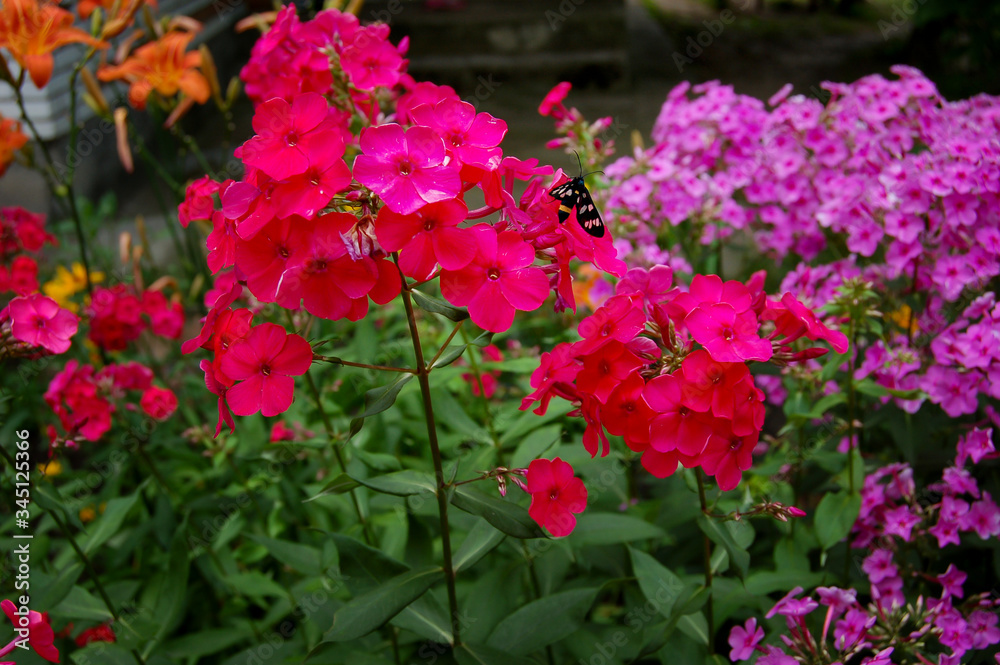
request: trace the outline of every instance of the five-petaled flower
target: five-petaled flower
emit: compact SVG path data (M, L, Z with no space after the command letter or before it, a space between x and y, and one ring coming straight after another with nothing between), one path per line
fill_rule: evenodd
M574 477L573 466L557 457L552 460L544 459L533 460L528 467L527 478L527 486L532 498L529 513L532 519L558 537L569 535L577 525L574 513L580 513L585 509L587 500L587 491L581 479Z

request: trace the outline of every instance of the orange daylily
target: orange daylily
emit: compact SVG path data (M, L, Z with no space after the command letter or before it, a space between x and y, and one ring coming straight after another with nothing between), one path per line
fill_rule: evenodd
M15 153L28 142L28 137L20 131L20 125L16 120L0 117L0 177L4 174L8 165L12 162Z
M27 70L36 87L43 88L50 80L54 64L52 53L57 48L72 43L83 43L96 48L107 48L108 44L92 37L82 30L73 27L74 19L72 14L51 2L34 0L4 0L0 5L0 47L5 48L23 69Z
M103 81L124 80L130 82L129 103L139 111L145 108L147 98L154 89L163 96L170 97L180 91L198 103L205 103L210 95L209 83L199 69L203 58L198 51L184 52L195 34L175 31L168 33L158 40L145 44L139 48L120 65L103 66L98 72L98 78Z

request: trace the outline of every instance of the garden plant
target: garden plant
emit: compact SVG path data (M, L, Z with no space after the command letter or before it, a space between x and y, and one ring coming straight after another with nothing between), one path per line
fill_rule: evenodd
M341 8L301 16L293 5L239 22L260 35L236 80L221 82L208 47L190 47L202 26L139 0L82 0L68 9L46 0L4 0L0 13L1 79L20 107L20 117L0 118L0 175L14 160L42 174L54 212L0 206L0 401L3 472L3 609L12 624L0 638L0 661L144 664L652 664L754 662L763 665L1000 663L1000 508L996 505L1000 380L1000 100L987 95L949 102L918 70L903 66L850 83L826 83L824 101L784 88L764 103L717 82L674 87L648 137L610 141L611 117L589 120L571 104L572 86L559 83L538 105L554 125L553 156L581 166L606 232L577 217L594 214L551 193L580 175L503 151L507 123L461 99L454 89L407 74L407 42ZM55 51L79 49L69 76L70 157L80 149L79 96L104 124L124 170L144 169L166 220L162 231L142 220L107 243L115 203L78 197L76 166L41 139L23 96L26 84L50 85ZM220 164L195 141L187 121L215 113L230 134L241 94L253 103L252 135L236 136Z

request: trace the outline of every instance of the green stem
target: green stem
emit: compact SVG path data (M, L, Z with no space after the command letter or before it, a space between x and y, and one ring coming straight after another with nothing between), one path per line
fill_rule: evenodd
M314 360L319 360L321 361L344 366L362 368L380 371L416 374L416 370L408 368L399 368L381 365L370 364L348 361L335 357L325 356L314 354Z
M326 435L333 451L341 473L346 473L346 464L339 445L336 441L336 434L330 418L322 404L321 395L311 375L308 371L305 375L307 387L320 414ZM365 518L355 491L351 489L349 493L356 513L363 530L363 535L368 546L373 545L374 539L370 531L370 526Z
M708 536L704 534L703 538L704 546L704 569L705 587L708 591L708 597L706 605L706 609L708 628L708 649L709 655L714 654L714 616L712 587L713 575L711 562L712 544ZM700 503L702 512L709 515L704 483L704 476L701 468L695 468Z
M399 271L404 284L402 295L415 356L417 369L417 375L421 390L426 425L434 466L437 485L437 495L442 541L443 566L446 580L454 647L461 646L460 625L455 580L455 572L453 567L448 514L448 486L445 480L441 453L437 437L429 381L429 367L425 363L410 292L405 282L405 276Z
M183 131L178 124L174 124L171 128L171 132L191 151L199 165L204 171L206 175L208 175L214 180L218 180L215 172L208 161L197 142L192 136Z

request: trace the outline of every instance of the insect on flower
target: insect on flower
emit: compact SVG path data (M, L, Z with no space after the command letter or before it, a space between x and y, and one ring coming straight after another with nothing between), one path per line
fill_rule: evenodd
M585 183L585 178L588 174L582 173L582 162L577 154L580 165L580 175L552 189L549 194L560 201L558 217L560 223L564 223L568 217L572 209L576 208L577 220L581 227L591 236L599 238L604 236L606 228L602 218Z

